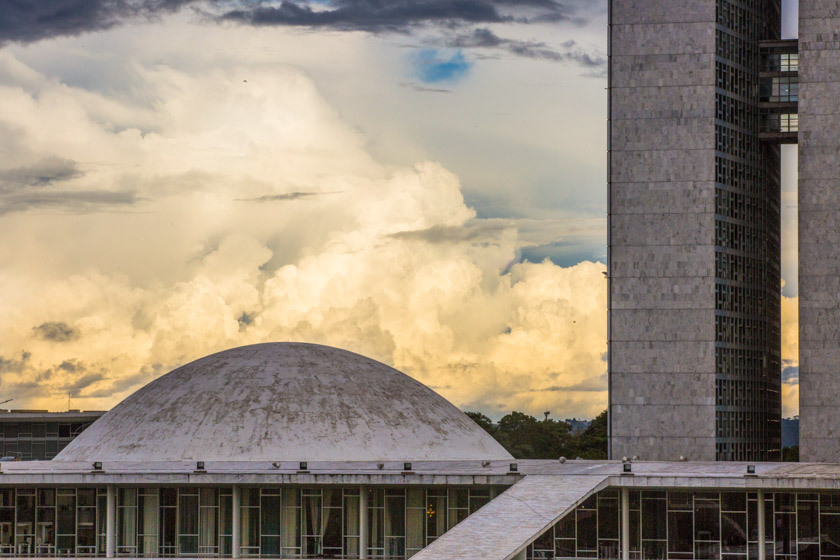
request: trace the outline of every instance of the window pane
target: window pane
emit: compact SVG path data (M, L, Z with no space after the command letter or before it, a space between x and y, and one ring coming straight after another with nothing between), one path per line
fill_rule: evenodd
M697 542L695 545L695 556L696 560L717 560L720 556L720 545L716 542Z
M427 528L427 535L433 538L442 535L446 530L446 498L430 496L428 499L427 510L426 509L427 520L426 524Z
M775 552L776 555L796 555L795 545L796 541L796 527L794 521L795 517L794 514L778 513L775 516L775 541L776 545Z
M263 495L261 499L261 534L265 536L278 536L282 534L281 526L282 512L282 500L280 495Z
M343 535L342 532L342 508L328 508L324 510L323 523L323 546L326 548L341 548ZM338 490L334 492L340 494L342 490Z
M405 536L405 498L401 497L386 497L385 528L385 536Z
M577 510L577 546L579 550L597 551L597 511L585 511Z
M619 539L619 511L617 499L599 499L598 504L598 535L600 539Z
M823 555L840 556L840 516L836 515L821 515L821 527L822 539L821 543Z
M180 498L179 516L180 520L180 534L198 535L198 495L182 495Z
M668 516L668 553L693 553L693 521L691 512L677 512L669 511Z
M815 543L819 541L818 510L816 502L808 502L798 501L798 539L800 543L806 542Z
M665 500L648 500L642 499L642 540L655 539L665 540L667 538L666 529L666 504Z
M720 537L720 515L718 502L710 500L695 500L695 539L703 541L717 541Z

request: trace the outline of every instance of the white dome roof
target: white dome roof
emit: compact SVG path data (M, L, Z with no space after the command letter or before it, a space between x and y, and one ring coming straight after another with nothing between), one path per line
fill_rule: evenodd
M145 385L95 422L56 456L55 461L155 461L198 460L215 461L256 460L281 461L440 460L511 459L502 446L457 408L429 388L393 368L351 352L325 346L296 343L273 343L236 348L205 357L179 368Z

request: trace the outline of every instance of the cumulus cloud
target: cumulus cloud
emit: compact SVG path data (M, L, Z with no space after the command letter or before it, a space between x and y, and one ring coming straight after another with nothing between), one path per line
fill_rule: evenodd
M75 162L85 173L48 187L56 192L135 191L138 211L116 214L108 208L88 207L84 214L63 209L44 214L34 206L0 216L0 235L16 242L0 244L0 312L5 318L0 334L0 384L22 407L61 408L70 392L77 407L107 408L142 384L185 362L225 348L264 341L306 341L336 345L384 361L437 388L457 405L497 415L513 409L591 417L605 408L606 292L602 264L585 262L564 269L549 262L517 262L522 243L514 222L480 219L464 201L458 177L435 161L408 166L383 165L367 152L365 136L342 120L305 75L287 68L249 69L246 83L238 70L212 70L194 77L171 68L138 66L133 70L145 96L107 99L66 84L36 78L16 87L0 86L0 145L14 145L21 162L53 157ZM307 185L306 196L288 196L302 191L295 185ZM285 202L242 204L241 200ZM17 130L13 143L4 133Z

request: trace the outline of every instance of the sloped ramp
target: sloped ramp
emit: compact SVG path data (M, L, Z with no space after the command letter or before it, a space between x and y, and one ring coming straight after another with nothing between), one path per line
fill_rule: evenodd
M412 560L511 560L548 528L594 493L606 487L607 475L580 475L562 476L528 475L414 556Z

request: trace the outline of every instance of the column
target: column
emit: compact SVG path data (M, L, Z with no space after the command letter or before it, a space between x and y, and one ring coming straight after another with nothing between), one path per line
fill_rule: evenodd
M758 522L758 560L766 560L766 550L765 535L766 531L765 522L765 501L764 490L760 489L757 493L758 506L757 510Z
M621 547L621 560L630 560L630 529L629 488L623 487L621 490L621 539L620 543Z
M233 485L232 492L232 558L240 558L241 546L241 488Z
M367 487L360 487L360 499L359 503L360 510L359 514L360 530L360 538L359 549L360 559L367 559L368 557L369 530L368 525L368 500L369 496Z
M116 488L112 485L108 485L106 497L106 558L115 558L116 540Z

